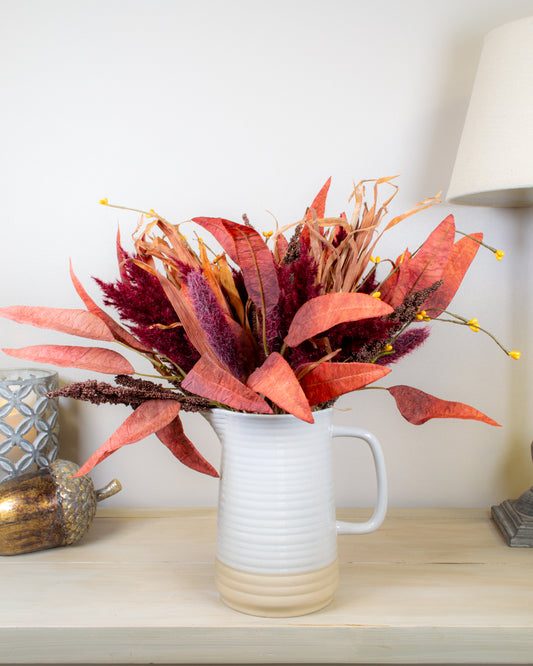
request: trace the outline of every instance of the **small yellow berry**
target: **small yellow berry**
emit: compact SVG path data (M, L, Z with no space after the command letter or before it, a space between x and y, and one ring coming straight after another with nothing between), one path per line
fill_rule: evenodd
M384 349L385 352L391 352L393 350L393 346L391 344L387 344Z
M431 321L431 317L427 316L424 316L423 319L425 322L429 322Z
M501 261L503 258L505 253L503 251L499 250L498 250L496 251L495 252L495 256L498 261Z
M478 325L478 319L474 318L467 323L470 329L474 332L479 332L480 330L479 326Z
M371 262L375 263L376 264L380 263L381 259L380 256L376 256L376 257L371 256L370 258Z
M372 292L372 297L379 299L381 296L381 292L377 291L373 293Z
M422 310L418 312L415 317L418 321L421 321L425 319L427 315L425 310Z
M108 199L106 198L104 198L99 200L99 203L103 205L108 205Z
M271 230L269 231L265 231L263 232L263 236L267 239L268 239L273 236L273 231Z
M521 352L516 350L514 351L509 352L509 356L516 360L519 360L521 356Z

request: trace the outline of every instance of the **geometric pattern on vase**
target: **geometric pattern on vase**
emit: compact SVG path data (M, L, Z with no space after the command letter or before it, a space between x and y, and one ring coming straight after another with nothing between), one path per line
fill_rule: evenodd
M0 482L38 468L48 467L56 457L59 444L59 411L57 399L47 397L47 393L58 387L57 373L48 371L32 369L16 369L0 371Z

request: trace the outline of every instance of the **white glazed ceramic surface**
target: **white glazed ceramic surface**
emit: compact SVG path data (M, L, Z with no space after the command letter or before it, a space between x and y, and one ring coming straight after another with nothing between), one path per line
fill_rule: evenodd
M362 533L377 529L385 516L387 499L385 468L379 443L370 433L356 428L331 426L332 409L314 412L315 424L308 424L290 415L264 415L239 413L216 409L206 416L217 433L222 445L222 457L218 512L217 559L225 565L239 571L277 575L297 574L325 568L334 563L337 557L337 533ZM376 464L379 486L378 506L372 518L364 524L336 523L335 514L331 451L331 436L353 436L363 439L371 446ZM354 470L354 479L363 471Z

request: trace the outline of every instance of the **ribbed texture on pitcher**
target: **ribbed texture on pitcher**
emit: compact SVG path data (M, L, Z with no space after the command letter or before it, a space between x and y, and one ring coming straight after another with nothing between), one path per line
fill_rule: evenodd
M308 424L289 415L265 415L245 414L216 409L207 415L222 444L222 459L218 511L217 558L219 562L238 571L272 575L300 574L329 567L336 561L337 555L330 435L331 410L314 413L315 424Z
M324 568L304 573L279 575L254 573L241 571L229 567L217 560L215 571L216 584L224 602L236 610L249 614L267 617L287 617L303 615L317 611L329 604L333 598L339 582L339 570L337 561Z

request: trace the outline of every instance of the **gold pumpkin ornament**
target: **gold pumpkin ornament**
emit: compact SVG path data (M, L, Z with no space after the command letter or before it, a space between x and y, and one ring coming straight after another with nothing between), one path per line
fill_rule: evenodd
M86 475L74 478L79 469L75 463L64 460L56 460L48 467L13 478L0 484L0 555L13 555L72 544L80 540L89 528L96 512L97 503L121 491L121 484L115 479L102 489L96 492L92 479Z

